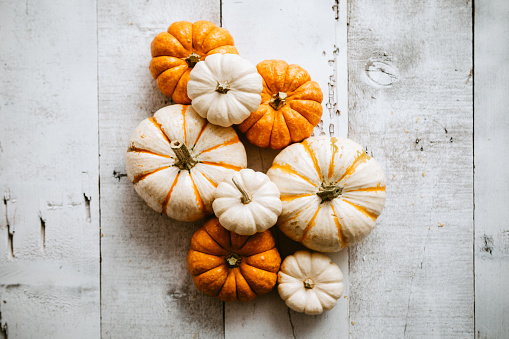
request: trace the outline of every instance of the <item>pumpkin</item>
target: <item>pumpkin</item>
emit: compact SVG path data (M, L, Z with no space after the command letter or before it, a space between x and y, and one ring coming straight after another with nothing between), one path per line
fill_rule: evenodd
M299 142L311 135L315 126L319 123L322 115L322 108L321 104L323 97L322 91L317 83L313 81L307 71L295 64L288 65L284 60L267 60L259 63L256 68L263 79L262 101L260 107L239 125L239 130L244 133L249 141L259 147L270 147L274 149L280 149L294 142Z
M214 192L214 200L212 206L214 213L219 219L220 224L230 231L243 235L250 235L264 231L276 224L277 219L281 212L282 206L279 190L275 184L271 182L266 174L249 169L243 169L227 176L224 181L220 183Z
M335 264L325 255L302 250L296 252L292 255L286 257L281 266L281 270L278 274L278 290L279 294L288 307L298 312L302 312L312 315L320 314L333 308L342 294L344 289L343 280L343 275L339 267Z
M198 115L190 105L172 105L160 109L153 116L142 121L135 130L130 138L126 162L127 174L137 192L148 204L151 208L172 218L183 221L193 221L201 219L212 212L213 191L226 175L246 167L247 161L245 149L233 128L226 128L210 124Z
M278 154L267 174L280 190L283 208L277 224L288 237L303 244L310 249L322 252L335 252L357 243L365 238L374 228L376 219L382 212L385 202L385 191L386 179L383 171L378 162L367 154L360 145L348 139L322 136L309 138L301 143L290 145Z
M201 116L210 122L227 128L233 124L238 124L245 120L250 114L258 109L261 101L262 79L253 64L239 56L234 54L216 54L208 57L202 62L197 64L191 72L187 89L188 95L192 100L192 106Z
M250 236L239 235L222 227L217 218L213 217L194 233L191 239L191 248L188 253L187 260L187 268L193 276L194 283L199 290L208 295L214 296L223 301L249 301L272 290L276 283L281 260L279 253L275 246L275 241L269 230Z
M162 93L172 98L175 103L184 104L190 104L191 101L187 95L187 85L191 69L200 61L205 59L209 55L220 53L231 53L238 54L232 37L226 29L217 26L213 23L205 20L201 20L194 23L183 21L172 23L166 32L159 33L153 40L151 44L151 51L152 57L149 68L153 78L157 80L157 85Z

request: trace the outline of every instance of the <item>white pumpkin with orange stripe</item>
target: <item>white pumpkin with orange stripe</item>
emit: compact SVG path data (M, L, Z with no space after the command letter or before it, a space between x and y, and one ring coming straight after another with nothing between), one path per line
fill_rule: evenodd
M272 166L266 174L279 188L283 205L282 213L277 223L280 228L287 236L311 249L322 252L335 252L357 243L366 237L373 229L377 218L383 210L386 196L385 190L386 180L383 170L376 160L366 154L361 146L347 138L319 137L312 137L286 148L275 158Z
M151 208L172 218L183 221L193 221L201 219L212 212L213 193L218 184L231 172L246 168L247 160L245 149L234 129L217 126L200 117L190 105L171 105L158 110L153 116L141 122L131 136L126 158L127 175L134 184L135 189Z

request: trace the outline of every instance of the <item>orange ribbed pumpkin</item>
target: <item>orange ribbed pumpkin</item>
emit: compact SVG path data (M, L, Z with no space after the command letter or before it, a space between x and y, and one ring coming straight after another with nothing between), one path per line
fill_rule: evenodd
M228 302L237 300L244 301L249 301L272 290L276 283L281 260L272 235L269 230L249 236L243 236L227 230L220 224L218 218L214 217L208 221L192 235L191 246L187 259L187 265L190 272L194 277L194 282L197 288L204 293Z
M311 135L315 126L319 123L322 115L322 103L323 95L318 83L312 81L308 72L298 65L293 64L289 65L283 60L268 60L260 62L257 66L258 73L262 76L263 80L262 102L258 109L239 125L240 132L246 133L247 139L256 146L263 147L270 147L274 149L280 149L294 142L300 142Z
M194 23L183 21L173 23L166 32L159 33L152 42L151 47L151 51L152 57L149 68L152 75L157 81L157 85L162 93L172 98L175 103L184 104L190 104L191 100L187 95L187 86L190 72L196 63L204 59L209 55L219 53L229 53L238 54L234 44L233 38L227 30L217 26L213 23L205 20L201 20Z

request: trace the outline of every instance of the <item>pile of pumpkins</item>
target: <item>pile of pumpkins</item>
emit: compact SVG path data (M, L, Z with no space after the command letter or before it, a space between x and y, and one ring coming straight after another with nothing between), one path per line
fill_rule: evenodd
M323 136L310 137L322 114L322 93L319 86L302 67L279 60L262 61L256 67L238 55L232 36L227 30L207 21L187 22L174 22L167 31L157 35L151 43L152 58L149 68L160 90L177 103L160 109L151 117L141 122L130 138L126 161L127 173L136 191L152 209L179 221L198 221L214 214L193 234L187 260L187 266L198 289L223 301L249 301L272 290L278 282L278 293L291 309L309 314L318 314L333 307L343 291L342 273L329 257L317 252L335 252L359 242L370 233L385 204L385 176L379 164L365 152L361 146L348 139ZM266 174L248 169L245 149L233 125L253 144L263 148L282 149ZM282 261L270 228L275 224L284 234L314 251L298 251Z

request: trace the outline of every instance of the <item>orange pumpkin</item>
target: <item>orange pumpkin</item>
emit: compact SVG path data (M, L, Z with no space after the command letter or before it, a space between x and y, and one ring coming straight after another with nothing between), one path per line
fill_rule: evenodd
M152 42L151 47L152 58L149 68L152 75L157 81L157 85L162 93L172 98L175 103L184 104L190 104L191 100L187 95L187 86L190 72L196 63L206 58L206 56L217 53L229 53L238 54L234 44L233 38L227 30L217 26L211 22L203 20L194 23L183 21L173 23L166 32L159 33Z
M194 283L199 290L208 295L215 296L223 301L249 301L272 290L276 283L281 260L272 235L269 230L249 236L243 236L227 230L220 225L218 218L214 217L208 221L192 235L191 248L187 257L187 265L190 272L194 277Z
M311 81L310 75L300 66L293 64L289 65L283 60L267 60L259 63L257 69L263 80L262 102L258 109L239 125L240 131L246 134L248 140L257 146L265 148L269 146L273 149L280 149L294 142L300 142L311 135L315 126L319 123L322 115L322 103L323 95L318 83Z

